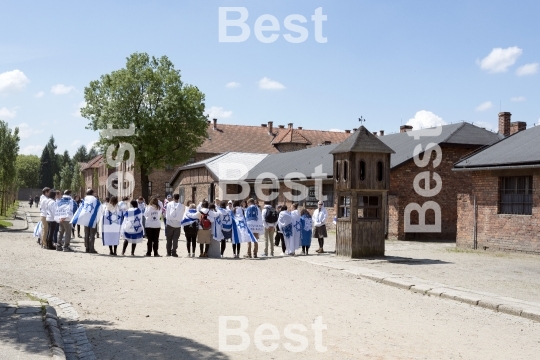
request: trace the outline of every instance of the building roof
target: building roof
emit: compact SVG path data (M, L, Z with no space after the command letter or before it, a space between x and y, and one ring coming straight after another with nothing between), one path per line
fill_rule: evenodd
M364 126L361 126L353 135L348 138L333 150L330 152L333 154L355 152L382 153L389 153L391 154L395 152L390 148L376 136L368 131Z
M428 131L432 133L435 128L418 130L401 133L392 134L379 137L380 140L395 152L391 157L391 168L394 168L404 163L412 158L415 147L420 143L425 151L427 144L434 143L440 145L445 144L449 145L472 146L484 146L493 144L501 139L501 135L489 131L466 122L440 126L441 132L435 136L418 136Z
M466 170L479 169L489 167L506 167L522 165L536 165L540 164L540 126L535 126L528 129L516 133L488 147L477 152L455 164L455 168Z
M221 180L232 180L230 181L242 180L247 175L250 170L268 156L267 154L241 153L237 152L228 152L205 160L195 163L180 167L171 179L169 183L174 184L182 171L191 169L204 167L210 171L215 178Z
M90 168L96 168L100 166L103 163L102 158L103 160L103 155L101 154L99 155L98 155L86 163L84 163L85 165L83 168L81 165L81 171Z
M311 174L315 172L316 167L322 165L322 172L327 174L328 178L333 176L333 156L329 153L336 148L338 144L319 146L293 152L274 154L270 154L250 170L246 178L248 180L256 180L259 175L268 172L275 174L280 180L285 178L286 175L294 172L304 174L307 178L311 178Z
M267 153L265 154L279 153L278 148L274 145L286 143L301 143L305 144L309 147L317 146L326 142L334 144L342 142L351 135L344 132L335 132L329 131L285 128L273 127L273 134L269 134L269 128L262 126L252 126L223 124L217 123L215 130L213 123L209 121L208 128L208 137L205 141L197 150L198 153L203 153L218 154L232 151L246 153Z

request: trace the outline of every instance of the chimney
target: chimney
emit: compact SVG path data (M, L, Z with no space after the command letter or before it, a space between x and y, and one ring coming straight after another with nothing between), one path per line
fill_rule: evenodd
M410 131L412 131L413 130L413 126L409 125L403 125L401 126L400 127L400 133L404 133Z
M268 121L268 131L269 135L273 135L273 121Z
M267 124L261 124L261 127L266 128L267 126Z
M217 120L215 117L213 120L213 130L217 130Z
M376 136L377 136L377 132L373 132L373 135Z
M356 132L358 129L357 128L353 128L353 132Z
M350 134L351 132L351 130L345 130L345 133Z
M280 125L278 126L280 129L284 129L286 127L284 125Z
M380 130L380 136L384 136L384 130Z
M291 129L293 128L293 123L288 123L288 128Z
M519 122L512 122L510 125L510 135L514 134L521 131L526 130L527 125L526 122L521 122L517 121Z
M501 112L498 114L499 118L499 133L503 134L504 136L508 136L510 135L510 131L511 113L509 112Z

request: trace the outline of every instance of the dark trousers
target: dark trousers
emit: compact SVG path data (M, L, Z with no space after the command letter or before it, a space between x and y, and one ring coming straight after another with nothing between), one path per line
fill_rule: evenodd
M197 235L186 235L186 238L187 250L189 254L194 253L195 253Z
M93 251L94 249L95 238L97 230L96 228L92 228L85 226L84 227L84 237L85 247L87 251Z
M47 240L46 239L47 248L50 249L55 249L54 244L54 238L58 231L58 223L55 221L47 221L48 225Z
M158 254L159 242L159 234L161 229L159 228L146 228L147 239L147 255L150 255L153 248L154 254L154 255Z
M176 254L178 246L178 240L180 236L181 231L180 227L176 228L169 225L167 225L165 230L167 242L166 244L167 254Z
M276 243L275 241L276 246L279 246L280 242L281 242L282 251L285 252L286 250L286 244L284 240L284 237L282 233L276 232L275 239Z

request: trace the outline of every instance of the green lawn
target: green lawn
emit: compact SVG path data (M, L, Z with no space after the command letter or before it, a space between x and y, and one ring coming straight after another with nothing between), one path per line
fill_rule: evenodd
M7 212L7 216L0 216L0 228L4 228L9 227L14 225L9 221L6 220L12 220L16 211L17 210L19 206L19 202L17 200L13 205L9 207Z

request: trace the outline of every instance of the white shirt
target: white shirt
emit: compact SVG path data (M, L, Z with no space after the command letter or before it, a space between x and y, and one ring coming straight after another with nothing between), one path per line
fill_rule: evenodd
M312 217L312 220L315 227L320 227L326 224L327 216L328 216L326 208L323 205L320 210L318 209L315 210Z
M48 197L42 194L40 197L40 214L42 217L46 217L47 215L46 205L48 202Z
M54 221L54 217L56 209L56 200L52 199L48 199L45 203L46 204L45 209L46 207L46 221L50 222Z
M170 225L171 227L178 228L181 226L181 222L183 218L185 211L185 206L179 202L170 201L167 205L166 211L167 225Z
M146 207L144 214L144 215L146 219L145 223L145 227L148 228L161 228L161 222L160 220L161 210L160 208L156 209L153 205L150 205Z

